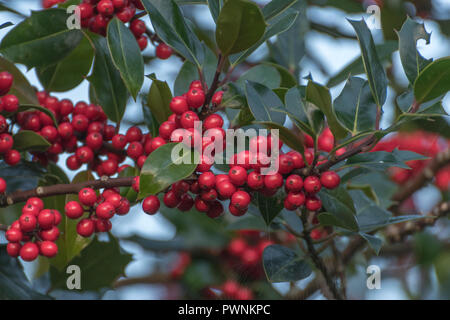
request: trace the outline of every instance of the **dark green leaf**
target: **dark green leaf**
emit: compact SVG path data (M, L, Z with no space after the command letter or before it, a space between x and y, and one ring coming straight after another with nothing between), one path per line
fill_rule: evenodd
M263 220L261 216L253 215L245 215L245 216L238 218L228 225L226 229L231 231L242 230L261 230L265 231L269 228L268 227L264 220Z
M283 125L285 121L285 114L273 110L283 108L283 103L274 92L265 86L261 84L251 81L247 81L245 87L248 104L252 113L254 117L257 121L272 122Z
M150 16L152 24L158 35L163 41L178 52L188 60L196 65L200 68L203 62L203 47L198 38L186 22L180 9L174 0L142 0L143 5Z
M362 131L371 130L375 129L375 123L377 107L373 99L368 81L362 79L357 77L350 77L340 95L335 100L334 104L336 115L342 124L354 135Z
M265 20L268 21L282 14L288 9L295 4L298 0L272 0L267 4L263 7L262 12Z
M256 82L267 87L271 89L279 88L281 81L281 77L277 69L271 66L262 64L251 68L240 76L238 80L234 83L241 88L245 88L245 82L248 81Z
M342 139L347 135L347 131L345 129L341 124L337 118L332 105L331 95L328 88L325 87L312 81L309 81L306 90L306 100L312 103L317 107L325 114L329 127L333 134L336 139Z
M282 282L288 282L301 280L307 278L312 272L310 265L299 256L296 252L289 248L279 245L270 245L264 249L263 256L263 264L266 275L269 281L273 283Z
M167 120L170 115L171 115L170 104L172 97L170 89L167 82L159 80L154 77L150 78L153 80L147 99L147 105L150 109L153 116L157 121L160 124Z
M359 21L348 20L355 30L359 41L362 54L363 63L374 99L378 107L381 108L384 104L386 100L388 80L387 79L386 74L378 56L374 42L371 33L364 20Z
M38 105L39 103L38 99L37 99L35 90L28 81L26 77L22 73L14 64L4 58L0 56L0 70L4 71L8 71L9 73L13 75L14 81L9 93L16 95L20 103L27 104L31 104Z
M85 79L91 68L93 60L94 51L89 41L85 36L83 38L77 47L65 58L56 64L41 68L36 69L37 76L47 92L61 92L68 91L76 87Z
M18 133L14 135L14 143L13 148L19 151L44 151L48 149L51 145L45 138L33 131L26 130L22 130L18 132Z
M76 231L76 227L79 220L73 220L66 217L64 213L64 206L66 202L79 200L77 195L67 195L62 197L62 204L58 204L62 216L62 220L59 226L60 236L56 242L59 250L58 255L50 260L50 264L62 272L66 271L64 269L92 240L92 238L85 238L79 235ZM94 176L88 171L79 172L73 179L71 183L76 183L95 180ZM55 201L61 202L59 198L55 198ZM87 213L82 217L87 217ZM52 208L56 208L54 205Z
M327 86L330 88L335 86L341 82L347 79L349 75L356 75L365 73L363 61L361 56L354 60L345 67L328 81ZM382 62L391 60L392 53L398 49L398 45L396 41L386 41L386 42L375 46L375 49L379 58Z
M0 299L5 300L46 300L51 298L34 290L31 285L26 276L21 265L18 260L9 256L6 251L6 246L1 245L0 248Z
M109 242L101 242L96 238L82 251L81 255L75 258L71 263L80 267L81 271L81 291L99 291L103 288L111 288L114 281L125 274L125 268L132 260L132 254L124 253L120 247L119 243L113 236L109 236ZM66 282L69 275L64 271L59 271L55 269L51 269L50 276L52 284L52 289L67 289Z
M283 209L284 205L282 197L281 192L280 192L275 195L271 197L267 197L259 193L256 194L256 198L257 206L263 218L267 225L270 225L271 223Z
M144 116L144 121L152 136L155 137L159 135L159 124L157 120L154 117L150 110L146 104L147 103L142 103L143 112Z
M421 103L432 100L450 91L450 57L447 57L435 60L422 70L418 76L414 84L414 92L415 98L418 103Z
M132 32L118 18L114 18L108 23L107 36L108 48L109 48L113 63L119 71L123 81L131 95L136 99L138 93L142 86L144 79L144 64L140 48Z
M83 36L81 31L76 29L72 30L68 29L66 23L68 16L64 9L50 9L42 11L33 11L31 17L27 18L7 33L0 45L0 53L13 62L25 64L29 68L38 67L42 67L54 64L68 55L79 43Z
M223 5L223 0L207 0L208 5L212 16L215 22L217 21L220 11Z
M358 166L365 167L371 169L380 170L384 171L386 168L393 167L398 167L400 168L411 169L403 162L413 160L423 160L428 158L421 155L405 150L398 150L396 149L392 152L379 151L359 154L352 157L347 160L346 166Z
M431 33L427 33L423 23L421 24L413 20L408 17L398 34L399 40L399 48L400 56L404 70L411 84L413 84L419 74L432 60L425 59L418 51L416 47L417 41L420 39L424 39L429 45Z
M377 255L378 255L381 249L383 241L378 237L366 233L362 233L361 231L360 236L364 238L375 253Z
M227 55L239 52L248 49L258 41L263 35L265 31L266 25L264 18L258 6L253 2L246 0L228 0L224 5L217 20L216 35L216 41L223 55Z
M352 199L345 188L341 186L341 187L332 190L328 190L322 189L319 194L321 200L324 208L334 219L334 225L346 229L353 231L358 231L358 224L356 218L355 219L356 210L353 204L353 200Z
M170 143L160 147L149 155L141 170L140 181L139 199L151 194L157 194L168 187L175 182L179 181L188 177L195 171L197 165L194 161L197 155L189 150L181 143Z
M91 75L88 79L91 84L95 100L102 106L104 111L110 120L117 123L121 121L124 113L128 98L127 90L118 70L117 70L113 64L107 44L106 39L96 34L88 34L95 48L95 60L93 70Z

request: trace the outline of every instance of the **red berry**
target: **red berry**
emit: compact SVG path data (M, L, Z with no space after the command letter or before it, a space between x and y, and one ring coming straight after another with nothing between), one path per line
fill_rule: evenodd
M294 168L294 164L293 160L291 156L287 154L283 154L279 156L279 167L278 172L281 174L287 174L291 172Z
M213 114L209 116L204 120L203 125L205 130L216 128L222 128L224 121L222 117L220 115L216 114Z
M216 200L211 203L210 206L209 210L207 212L207 216L211 218L216 218L220 216L221 216L224 211L222 204L218 201Z
M307 209L311 211L315 211L319 210L322 206L321 200L315 196L309 196L311 197L307 197L306 200L305 205Z
M0 178L0 194L1 194L5 193L7 186L7 185L6 181L2 178Z
M25 261L31 261L35 260L38 256L39 254L39 250L38 246L34 243L30 242L28 242L24 244L20 250L20 257Z
M34 214L26 213L27 214L22 214L19 219L20 227L23 232L30 232L34 230L36 228L37 224L37 220L35 215Z
M94 157L94 154L92 149L86 146L84 146L77 149L75 155L77 159L80 163L88 163L92 161Z
M133 178L132 187L134 191L138 193L139 191L140 178L141 177L137 176Z
M4 72L0 72L0 96L4 95L9 92L10 88L12 87L13 81L13 77L9 72L3 71Z
M105 16L109 16L113 14L114 12L114 6L111 0L101 0L97 5L97 9L99 13Z
M58 251L58 247L57 246L54 242L48 241L43 241L40 245L40 251L42 255L46 257L51 258L57 255Z
M79 201L84 205L88 206L92 206L96 203L97 199L97 195L95 191L93 189L89 188L84 188L80 190L78 194Z
M171 208L175 208L180 202L180 200L177 195L173 190L169 190L164 196L163 201L166 207Z
M322 233L320 229L313 229L310 233L310 237L314 240L320 240L322 236Z
M250 196L247 192L243 191L237 191L232 195L231 200L231 205L239 209L242 209L247 208L251 201L251 197Z
M247 184L251 189L256 190L260 189L264 187L264 181L263 176L259 173L255 171L253 171L249 173L247 179Z
M13 145L13 139L10 134L4 133L2 134L0 134L0 153L4 153L11 149Z
M171 56L173 52L172 48L165 44L165 43L161 43L157 46L156 51L156 55L159 59L163 59L163 60L167 59Z
M73 156L68 157L66 161L66 163L67 167L71 170L76 170L80 168L82 164L80 163L75 155L71 155Z
M68 218L72 219L76 219L80 218L83 214L83 208L79 202L75 201L70 201L66 203L65 208L65 213Z
M44 206L44 202L40 198L36 197L32 197L27 200L26 204L31 204L39 209L39 211L43 210Z
M61 100L60 105L59 112L61 116L67 116L73 112L73 104L70 100L66 99L62 99L64 100Z
M6 231L5 236L8 241L12 243L20 242L22 240L23 234L21 230L22 229L13 228L11 228Z
M50 210L49 209L45 209L40 212L38 216L38 223L40 228L44 230L47 230L52 228L55 224L55 217L54 213Z
M193 81L192 81L189 87L189 89L195 88L203 90L203 86L201 81L199 80L195 80Z
M172 133L177 127L175 122L170 121L166 121L162 123L159 128L159 133L160 137L166 140L170 139Z
M157 196L152 195L145 198L142 203L142 208L145 213L151 215L157 213L160 207L160 202Z
M63 122L65 123L61 123L58 127L58 133L61 138L66 140L70 138L73 134L73 129L72 125L68 122Z
M131 158L136 160L140 156L142 155L144 151L143 148L142 144L139 142L135 141L130 143L127 149L127 155Z
M190 195L186 193L180 197L180 203L177 207L180 211L185 212L191 210L194 204L194 201Z
M196 209L200 212L208 212L208 211L210 207L209 203L206 201L205 201L198 196L197 196L194 203Z
M144 21L138 19L134 19L130 24L130 27L129 27L131 31L134 35L137 38L143 34L146 30L146 26Z
M247 249L247 243L244 239L240 238L234 238L236 239L232 239L228 246L228 251L229 251L231 255L237 256L241 256L243 252Z
M212 104L217 106L218 104L219 106L222 101L223 93L224 93L223 91L219 91L215 93L212 98L211 102Z
M187 111L189 111L189 107L186 98L179 96L172 98L172 99L170 103L170 108L173 113L180 115Z
M92 5L87 3L81 3L78 7L80 14L80 18L83 19L88 19L92 17L94 12Z
M127 3L127 1L125 0L112 0L113 4L115 9L123 9Z
M59 237L60 232L59 231L58 227L55 226L50 229L41 231L39 234L42 240L52 241L56 241Z
M130 203L128 199L126 198L122 198L120 206L117 208L116 213L119 215L125 215L129 212L130 208Z
M295 174L294 174L287 177L285 185L286 190L289 191L298 192L302 190L303 186L303 179L299 176Z
M19 106L19 102L18 98L14 95L9 94L2 97L3 109L8 112L15 112L17 111Z
M189 107L194 108L200 108L205 102L205 95L204 91L196 88L191 88L187 93L187 97L186 99L189 106Z
M79 132L83 132L87 130L89 123L89 119L83 114L77 114L73 116L71 124L74 129Z
M239 186L243 185L247 180L247 170L240 166L233 166L229 171L228 176L229 174L230 180L234 185Z
M6 248L8 255L15 258L19 256L21 247L22 247L20 243L8 243L6 247Z
M198 180L200 188L204 190L210 189L214 187L216 183L216 179L214 174L211 172L204 172L199 176Z
M93 150L97 150L101 148L103 144L103 137L100 133L96 132L91 132L93 133L89 133L86 138L86 145Z
M302 192L289 192L286 199L289 203L298 208L299 207L305 203L305 194Z
M115 207L110 203L106 201L98 205L96 209L96 216L101 219L111 219L115 213Z
M95 232L107 232L111 230L112 228L112 224L110 220L98 219L96 219L95 222Z
M127 130L126 135L127 142L141 141L143 136L141 129L138 127L134 126L132 127L131 127Z
M236 192L236 188L234 184L230 181L228 180L224 180L226 181L221 181L221 182L217 184L217 190L221 197L225 199L231 198L232 195Z
M321 183L319 178L315 176L309 176L305 178L304 183L304 187L305 191L309 193L314 194L320 191L321 187Z
M122 150L125 146L127 143L127 139L125 135L119 134L117 134L113 136L112 140L112 144L114 148L118 150Z
M95 229L95 224L93 220L91 219L87 219L87 218L79 221L76 228L78 234L84 237L89 237L94 233Z
M199 117L198 116L195 112L191 111L186 111L181 115L180 122L181 126L185 129L194 128L194 123L197 121L199 121Z
M271 189L275 189L280 188L283 184L283 179L282 175L278 173L273 173L275 174L272 174L264 176L264 184L266 188Z
M156 137L151 140L151 150L154 151L163 145L167 144L166 143L164 139L160 137Z
M327 172L323 172L320 178L320 181L322 185L326 188L331 189L333 189L339 186L340 182L340 178L338 174L333 171L325 171Z
M4 156L4 160L8 165L13 166L19 163L21 159L21 157L20 153L16 150L11 149L7 151Z
M40 206L35 206L34 204L30 203L26 203L24 207L22 209L22 214L30 214L36 217L37 217L40 211Z
M243 215L247 212L247 208L242 208L244 209L238 208L230 203L229 207L229 211L233 216L237 216L238 217Z

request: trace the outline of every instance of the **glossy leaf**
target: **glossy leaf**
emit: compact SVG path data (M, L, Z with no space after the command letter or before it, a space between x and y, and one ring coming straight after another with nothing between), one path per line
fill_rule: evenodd
M279 192L273 196L269 197L265 196L260 193L256 193L256 200L257 206L263 218L267 225L270 225L271 223L277 216L282 210L284 206L283 199L281 193L283 192Z
M18 260L9 256L6 251L6 246L2 245L0 248L0 299L5 300L46 300L52 298L39 292L34 289L24 273L22 265L20 264Z
M152 114L159 124L160 124L167 120L172 113L170 109L170 103L172 96L170 89L167 82L159 80L154 77L150 77L153 81L147 98L147 106L149 107Z
M299 0L272 0L263 7L262 12L265 20L268 21L275 18L284 13L298 1Z
M22 130L14 135L14 143L13 148L19 151L45 151L52 145L46 139L37 133L33 131L27 130Z
M99 291L104 288L111 288L115 280L124 275L126 266L132 261L132 255L124 252L120 247L119 242L113 236L109 236L109 242L100 241L96 238L82 251L81 255L75 258L71 263L80 267L81 271L81 291ZM68 276L64 269L62 272L52 269L50 273L50 277L52 284L52 289L67 289L66 283Z
M281 81L281 77L277 69L271 66L267 65L258 65L251 68L242 74L239 78L235 83L237 85L241 88L245 88L246 81L258 82L258 83L267 87L271 89L279 88Z
M91 84L93 93L96 101L102 106L104 111L110 120L117 123L121 121L124 113L128 98L127 90L119 72L113 64L107 44L106 39L100 36L93 34L88 34L95 48L95 57L94 66L91 74L88 79Z
M418 154L410 151L404 150L400 150L396 149L392 152L378 151L367 153L362 153L349 158L346 163L346 166L359 166L377 170L384 170L391 167L397 167L407 169L411 169L403 162L414 160L424 160L428 158Z
M386 74L378 56L374 42L371 33L364 20L358 21L348 20L355 30L358 38L361 50L363 63L374 99L378 107L381 108L384 104L386 100L388 80L387 79Z
M38 99L37 99L35 90L28 81L26 77L22 73L13 63L4 58L0 56L0 70L9 72L14 78L13 85L8 93L16 95L20 102L24 104L31 104L38 105L39 103Z
M58 255L50 260L50 264L62 272L67 265L92 241L92 238L85 238L79 235L76 231L76 227L79 220L68 219L64 213L64 204L70 201L78 201L78 195L69 195L62 196L62 204L60 204L58 210L61 212L62 220L59 226L60 236L56 243L59 249ZM95 177L88 171L81 171L72 179L72 183L76 183L95 180ZM83 218L89 216L86 212ZM59 201L57 197L54 201ZM58 207L52 206L53 209Z
M312 272L310 265L292 249L279 245L270 245L264 249L263 256L263 264L266 275L269 281L273 283L282 282L291 282L301 280L307 278Z
M94 51L89 41L85 36L83 38L77 47L65 58L56 64L41 68L37 68L36 72L38 77L45 90L49 92L63 92L68 91L76 87L85 79L91 68L94 55Z
M138 93L142 86L144 79L144 64L140 48L132 32L117 18L113 18L108 24L107 35L108 48L109 48L113 63L119 71L123 81L131 95L136 99Z
M340 122L354 135L362 131L371 130L375 129L376 111L377 107L373 99L368 81L362 79L357 77L350 77L348 80L344 88L339 96L334 102L334 104L336 115Z
M175 143L169 143L158 148L149 155L141 170L140 181L140 187L138 199L141 199L146 196L152 194L156 194L164 190L172 184L188 177L195 171L197 165L192 158L195 154L185 147L180 149L179 148L184 146ZM171 154L176 150L183 151L179 154Z
M285 114L273 110L279 109L284 107L282 102L274 92L265 86L261 84L251 81L247 81L245 87L246 95L248 103L250 110L254 117L258 121L273 122L283 126L285 119Z
M29 68L46 66L51 65L66 57L79 43L83 36L81 31L76 29L71 30L67 28L66 23L68 16L65 10L57 9L50 9L41 11L34 11L29 18L27 18L7 33L0 44L0 52L8 59L17 63L21 63L25 65Z
M208 5L212 16L215 22L216 22L219 16L221 8L222 8L224 0L207 0Z
M426 102L434 99L450 91L450 57L447 57L435 60L422 70L418 76L414 84L414 92L415 98L418 103Z
M151 19L152 24L156 32L161 39L188 60L199 67L201 67L203 60L203 48L198 38L186 22L180 9L174 0L141 0L144 6Z
M417 41L420 39L424 39L429 45L431 33L427 33L425 29L424 24L420 24L408 17L398 34L399 40L399 49L401 61L405 72L411 84L414 83L421 70L423 70L432 60L425 59L418 51L416 47Z
M223 55L227 55L239 52L248 49L258 41L263 35L265 31L266 25L264 18L258 6L253 2L246 0L228 0L224 5L217 20L216 35L216 41Z
M344 187L341 186L335 189L331 190L322 189L319 194L323 207L333 218L333 224L336 226L353 231L358 231L358 224L355 216L356 210L354 207L352 199Z
M309 81L306 90L306 100L312 103L322 111L326 116L329 127L333 134L336 139L342 139L347 135L347 131L345 129L341 124L337 118L332 105L331 95L328 88L325 87L312 81Z

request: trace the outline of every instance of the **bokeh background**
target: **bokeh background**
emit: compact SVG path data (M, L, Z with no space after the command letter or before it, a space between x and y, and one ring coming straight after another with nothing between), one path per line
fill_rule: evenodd
M347 22L346 18L359 19L364 16L371 28L376 43L380 43L388 36L380 30L363 8L376 2L355 0L339 1L316 0L304 2L301 22L304 26L297 38L305 44L299 54L299 77L303 78L309 75L317 82L324 84L361 54L351 25ZM429 299L450 297L447 292L443 293L439 288L435 270L431 269L424 269L419 265L404 273L404 265L386 266L385 261L381 259L372 259L371 263L379 265L382 270L382 290L367 290L365 268L356 269L348 284L349 298L368 299L405 299L416 298ZM381 15L395 22L396 16L390 17L393 7L399 6L411 16L424 21L426 30L431 33L431 42L427 45L424 40L419 40L418 49L425 58L437 58L450 55L450 0L419 0L411 2L396 0L385 0L389 5L381 7ZM175 236L175 228L160 215L150 216L140 213L140 206L135 206L127 216L119 217L120 221L113 221L112 233L120 239L135 235L150 239L169 240ZM93 293L82 294L62 292L52 292L53 297L69 299L158 299L170 298L172 289L163 285L138 284L107 291L101 294ZM138 245L128 241L121 241L122 248L133 254L133 261L126 269L126 276L131 277L142 277L152 273L154 269L168 266L176 255L156 254L144 250ZM158 78L167 81L171 89L183 62L175 56L165 61L154 59L154 47L150 46L143 52L150 62L146 66L146 74L155 73ZM214 22L206 5L182 5L184 12L207 37L214 36ZM31 10L38 10L42 9L40 0L5 0L0 3L12 8L25 15L29 15ZM417 195L416 204L425 212L436 204L440 196L435 188L431 187L423 190ZM130 125L141 122L143 117L140 103L129 102L121 129L124 133ZM407 78L402 72L398 51L392 55L393 67L391 77L399 87L407 88L408 83ZM88 81L84 82L74 90L62 94L54 93L57 98L66 98L76 101L88 101ZM235 72L236 76L267 56L269 51L267 46L264 45L249 57L248 62ZM391 119L395 94L390 87L382 121L382 127L387 126ZM5 11L0 11L0 24L9 21L15 24L21 21L22 16ZM41 90L42 88L33 70L29 71L20 66L31 83ZM36 265L28 263L24 266L28 277L32 280L36 272ZM449 242L444 249L446 259L443 264L450 268ZM427 245L437 245L432 236L424 235L422 241ZM437 236L448 240L449 229L437 230ZM343 82L330 90L335 98L342 89ZM444 101L444 108L450 113L450 96L448 93ZM288 284L277 284L275 288L281 292L288 290ZM41 289L44 281L34 280L34 287ZM0 29L0 41L7 32L10 28ZM269 0L253 1L264 6ZM304 279L299 286L305 286L310 279ZM151 82L147 78L144 87L148 89ZM319 293L311 298L318 299L324 298ZM330 3L349 11L326 5ZM146 17L145 22L151 28L150 20ZM406 265L415 262L407 260L402 262ZM68 175L71 179L75 173L68 171ZM66 159L62 156L59 161L64 164Z

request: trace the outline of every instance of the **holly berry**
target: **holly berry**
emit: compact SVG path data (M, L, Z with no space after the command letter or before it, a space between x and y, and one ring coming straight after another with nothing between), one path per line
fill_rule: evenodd
M68 218L72 219L76 219L80 218L83 214L84 211L83 208L79 202L75 201L70 201L66 203L65 208L65 213Z
M223 95L224 93L223 91L219 91L215 93L214 94L211 100L211 103L216 106L221 104Z
M37 220L35 215L30 213L24 213L26 214L22 214L19 219L20 227L23 232L30 232L34 230L36 228L37 224Z
M204 190L210 189L214 187L216 183L216 179L214 174L211 172L207 172L203 173L199 176L198 181L200 188Z
M305 205L307 209L308 210L312 211L316 211L320 209L322 206L321 200L315 196L310 196L306 198Z
M239 186L243 185L247 180L247 171L241 166L233 166L229 171L228 176L229 174L230 180L234 185Z
M0 178L0 194L4 194L6 190L7 186L7 185L6 181L2 178Z
M286 198L287 201L294 206L298 208L299 207L305 203L305 194L302 192L289 192Z
M211 203L210 206L209 210L207 212L207 216L211 218L216 218L222 215L224 211L222 204L218 201L216 200Z
M38 216L38 223L40 228L44 230L47 230L52 228L55 224L55 216L52 210L46 209L45 209L41 211Z
M200 108L205 103L205 99L206 99L204 91L196 88L193 88L188 91L186 100L190 108Z
M146 26L144 21L138 19L134 19L130 24L130 30L134 35L137 38L143 34L146 30Z
M157 213L160 207L160 202L157 196L152 195L145 198L142 203L142 208L145 213L151 215Z
M5 236L8 241L13 243L18 242L19 242L22 240L23 234L21 230L16 228L11 228L6 231Z
M89 237L94 233L95 229L95 224L93 220L91 219L86 218L79 221L76 228L78 234L84 237Z
M282 175L277 172L278 173L271 174L264 176L264 184L266 188L271 189L276 189L280 188L283 184L283 179Z
M19 102L18 98L14 95L8 94L10 95L6 95L1 98L3 105L3 109L8 112L15 112L17 111L19 106Z
M164 43L160 43L156 48L156 56L160 59L164 60L169 58L172 55L173 51L169 46Z
M205 130L216 128L222 128L224 123L224 121L222 117L220 115L216 114L211 114L213 115L209 115L205 120L204 119L203 126Z
M105 16L108 16L113 14L114 12L114 6L111 0L101 0L97 5L97 9L99 13Z
M54 242L48 241L43 241L40 245L40 251L42 255L46 257L51 258L57 255L58 251L58 247L57 246Z
M169 190L165 195L164 194L163 201L166 207L171 208L175 208L180 202L180 200L177 195L173 190Z
M264 181L263 176L259 173L255 171L253 171L249 173L247 177L247 184L251 189L256 190L262 189L264 186Z
M7 244L6 248L8 255L15 258L19 256L21 247L22 247L20 243L13 243L11 242Z
M55 226L50 229L41 231L39 234L42 240L55 241L59 238L59 234L60 234L58 227Z
M248 207L251 201L251 197L250 196L247 192L243 191L237 191L232 195L231 200L231 205L239 209L244 209Z
M305 191L309 193L314 194L320 191L322 185L321 184L320 179L316 176L308 176L304 181L304 187Z
M179 96L172 98L172 99L169 106L172 112L178 115L182 115L184 112L189 111L189 107L186 98Z
M21 158L21 157L20 153L16 150L11 149L7 151L4 156L4 160L8 165L13 166L14 166L20 162Z
M84 146L77 149L75 155L79 163L88 163L92 161L94 157L94 155L93 151L90 147L86 146Z
M231 198L232 195L236 192L236 188L234 184L229 180L225 180L216 184L216 187L219 194L222 198L227 199Z
M3 71L5 72L0 72L0 96L4 95L9 92L10 88L12 87L13 81L13 77L9 72Z
M31 242L28 242L24 244L20 250L20 257L25 261L32 261L36 259L38 257L39 253L39 249L37 245L35 243Z
M195 112L191 111L186 111L181 115L180 122L181 126L185 129L194 128L194 123L197 121L199 121L199 117L198 116Z
M95 212L96 212L96 216L101 219L111 219L115 213L115 208L110 202L106 201L98 205Z
M79 201L84 205L88 206L92 206L96 203L97 199L97 195L95 191L91 188L84 188L80 190L78 194Z
M327 172L323 172L320 178L320 181L322 185L326 188L331 189L333 189L339 186L340 182L340 178L338 174L332 171L325 171Z

